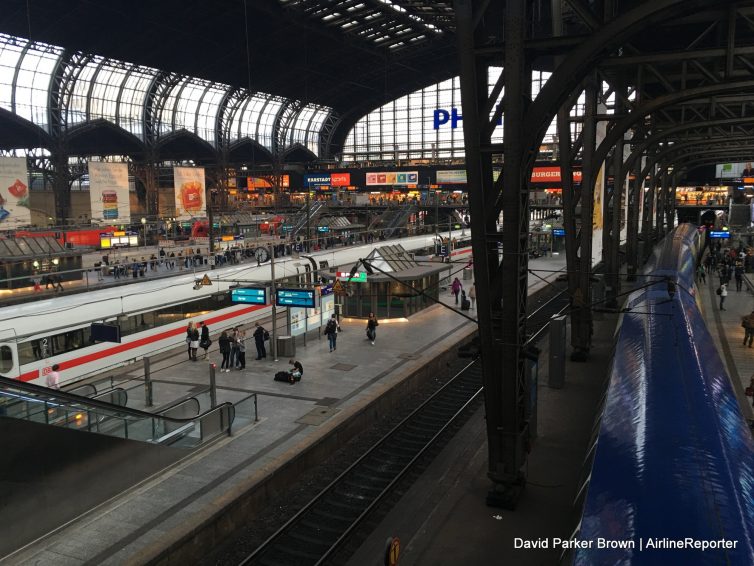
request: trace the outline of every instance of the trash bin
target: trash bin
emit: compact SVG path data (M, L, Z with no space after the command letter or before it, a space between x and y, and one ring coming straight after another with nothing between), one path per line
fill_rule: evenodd
M473 269L470 267L465 267L463 270L463 274L462 276L463 280L471 280L473 277Z
M295 336L277 336L277 353L278 357L291 357L295 356Z

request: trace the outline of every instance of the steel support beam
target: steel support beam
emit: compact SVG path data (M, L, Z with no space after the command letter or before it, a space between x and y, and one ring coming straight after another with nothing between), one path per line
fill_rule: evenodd
M490 105L487 82L489 60L479 56L475 48L488 40L487 33L478 25L489 2L469 0L455 0L455 6L461 61L461 84L467 169L472 227L472 242L477 293L480 344L484 383L489 457L488 474L493 484L486 501L491 505L514 509L525 482L523 471L528 447L526 368L527 360L525 356L526 330L528 207L528 188L521 145L524 105L530 86L524 49L526 0L507 0L504 18L499 18L499 25L504 27L506 41L504 75L506 92L504 103L505 144L503 148L505 161L502 183L493 181L491 148ZM504 253L501 266L499 245L502 238L496 227L501 204L504 217L502 239Z

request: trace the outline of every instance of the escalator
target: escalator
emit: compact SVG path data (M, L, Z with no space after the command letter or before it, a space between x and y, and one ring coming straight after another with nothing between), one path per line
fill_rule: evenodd
M0 488L3 494L3 503L0 507L0 521L3 525L3 535L0 539L0 561L16 550L76 518L190 455L198 448L229 433L235 417L234 405L226 402L191 418L174 418L144 412L103 401L0 377L0 435L3 457L0 467Z

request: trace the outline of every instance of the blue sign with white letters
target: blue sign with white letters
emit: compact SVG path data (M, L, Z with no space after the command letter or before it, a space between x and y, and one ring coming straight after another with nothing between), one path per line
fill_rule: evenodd
M709 233L709 237L711 238L728 239L730 238L730 232L728 231L710 231Z
M565 230L563 229L552 229L552 235L555 236L564 236L565 234Z
M308 186L331 185L331 178L329 174L308 174L304 176L304 183Z

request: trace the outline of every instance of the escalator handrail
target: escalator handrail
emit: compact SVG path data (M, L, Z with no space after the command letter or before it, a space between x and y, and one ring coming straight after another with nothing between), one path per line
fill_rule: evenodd
M128 407L123 407L98 400L73 394L57 389L52 389L42 386L0 376L0 388L14 388L31 394L44 395L56 399L66 400L70 403L76 403L85 407L92 407L140 418L162 419L166 421L178 424L189 423L228 406L233 407L232 403L227 401L217 405L192 418L182 418L168 417Z

